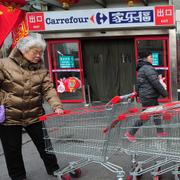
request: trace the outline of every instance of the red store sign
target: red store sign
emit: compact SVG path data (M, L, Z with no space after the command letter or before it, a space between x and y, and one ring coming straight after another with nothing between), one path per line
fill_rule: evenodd
M155 8L155 25L173 25L174 23L174 7L172 6L158 6L156 7Z
M45 30L44 15L44 13L42 12L38 12L33 13L27 13L27 21L29 30L37 31L41 31Z

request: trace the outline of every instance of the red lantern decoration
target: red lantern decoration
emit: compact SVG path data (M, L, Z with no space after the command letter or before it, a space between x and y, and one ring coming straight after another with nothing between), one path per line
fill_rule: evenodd
M81 83L80 79L79 79L76 77L67 77L69 78L65 78L58 80L58 82L59 84L57 88L57 92L61 93L65 92L72 93L76 91L76 90L81 88Z
M8 7L9 10L12 11L15 9L25 6L27 3L27 1L25 0L0 0L0 4L4 5L4 6Z
M61 3L63 8L67 10L69 9L70 5L75 4L79 2L79 0L58 0L59 2L60 3Z

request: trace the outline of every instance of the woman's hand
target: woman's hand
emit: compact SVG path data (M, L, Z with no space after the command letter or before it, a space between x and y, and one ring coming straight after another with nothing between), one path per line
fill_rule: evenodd
M55 113L60 114L64 114L64 110L59 108L58 107L55 111Z

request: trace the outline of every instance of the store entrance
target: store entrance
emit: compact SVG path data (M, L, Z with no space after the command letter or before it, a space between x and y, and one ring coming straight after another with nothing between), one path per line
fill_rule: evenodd
M136 72L135 71L135 56L134 43L134 39L114 39L103 39L81 40L84 71L85 85L90 87L90 96L92 101L100 101L104 102L108 100L117 95L125 94L131 92L135 83Z

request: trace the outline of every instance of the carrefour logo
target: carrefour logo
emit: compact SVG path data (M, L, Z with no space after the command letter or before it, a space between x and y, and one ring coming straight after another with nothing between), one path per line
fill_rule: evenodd
M99 12L95 15L92 15L90 18L91 22L95 24L95 19L96 21L96 23L100 25L100 24L104 24L108 18L105 14Z
M99 11L96 15L96 20L97 24L104 24L107 19L108 19L106 15L102 13L99 13Z
M46 24L50 25L51 24L70 24L74 23L72 24L83 23L87 23L89 19L89 17L76 17L70 16L72 17L60 18L46 18Z

